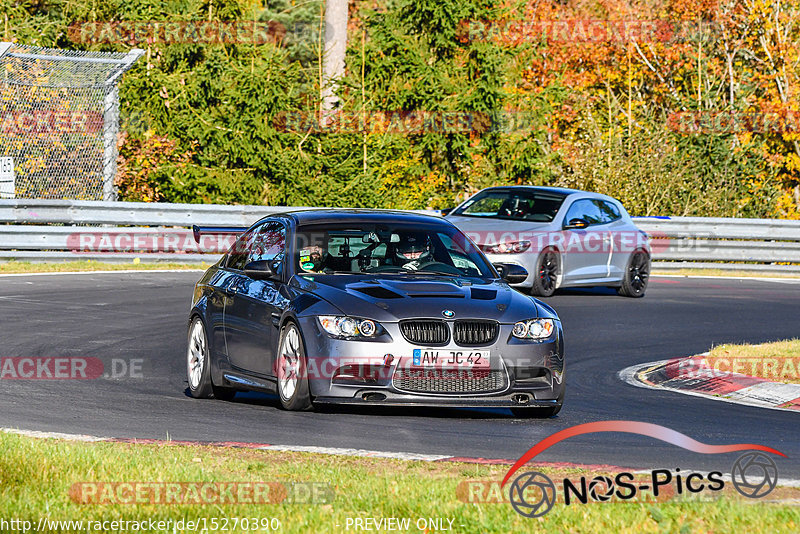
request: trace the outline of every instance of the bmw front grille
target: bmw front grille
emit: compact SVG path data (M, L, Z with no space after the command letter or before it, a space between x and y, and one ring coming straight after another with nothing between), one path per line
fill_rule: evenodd
M451 338L450 323L441 320L431 319L400 321L400 329L404 338L411 343L419 345L436 346L446 345ZM452 337L454 342L461 346L476 346L490 345L496 341L499 331L499 325L496 321L478 320L459 320L452 323Z
M499 326L496 321L466 320L459 320L454 323L453 332L453 338L456 344L463 346L479 346L491 344L495 341L499 332Z
M400 329L402 334L406 340L414 344L436 346L445 345L449 342L450 336L449 327L444 321L438 320L409 320L400 322Z

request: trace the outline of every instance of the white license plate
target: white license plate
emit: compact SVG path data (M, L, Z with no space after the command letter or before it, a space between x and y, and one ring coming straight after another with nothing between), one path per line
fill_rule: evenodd
M415 367L436 368L455 368L486 369L490 369L490 351L486 350L460 350L438 349L427 348L429 349L413 349L412 362Z

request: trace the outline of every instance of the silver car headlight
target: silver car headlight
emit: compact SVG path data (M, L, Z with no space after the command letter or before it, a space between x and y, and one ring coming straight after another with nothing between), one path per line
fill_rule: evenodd
M484 252L494 254L515 254L524 252L531 247L531 242L523 239L522 241L508 242L492 245L487 245L483 247Z
M339 338L373 338L377 336L382 329L378 322L368 319L346 316L317 316L321 326L329 335Z
M520 339L535 339L540 340L549 338L553 333L555 329L555 323L553 319L547 318L541 318L517 322L514 326L512 332L513 336Z

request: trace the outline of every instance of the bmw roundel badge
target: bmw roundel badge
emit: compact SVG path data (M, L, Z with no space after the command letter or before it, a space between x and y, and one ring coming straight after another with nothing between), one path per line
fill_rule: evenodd
M455 316L455 312L454 311L445 309L445 310L442 311L442 315L446 318L452 318Z

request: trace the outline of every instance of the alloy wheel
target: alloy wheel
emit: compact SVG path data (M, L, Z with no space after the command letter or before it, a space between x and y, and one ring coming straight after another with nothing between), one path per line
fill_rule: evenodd
M636 252L631 260L628 274L631 288L638 293L642 291L646 288L649 275L649 267L646 255L641 252Z
M188 375L190 388L194 390L198 389L200 386L205 363L206 345L203 323L199 320L195 320L193 324L187 354Z
M539 270L539 275L541 286L544 290L549 291L554 290L557 279L558 271L558 259L556 253L552 251L546 251L542 257Z
M301 354L300 349L299 335L297 329L292 326L287 331L281 351L279 363L279 371L280 393L283 400L287 401L291 400L297 390L299 379Z

